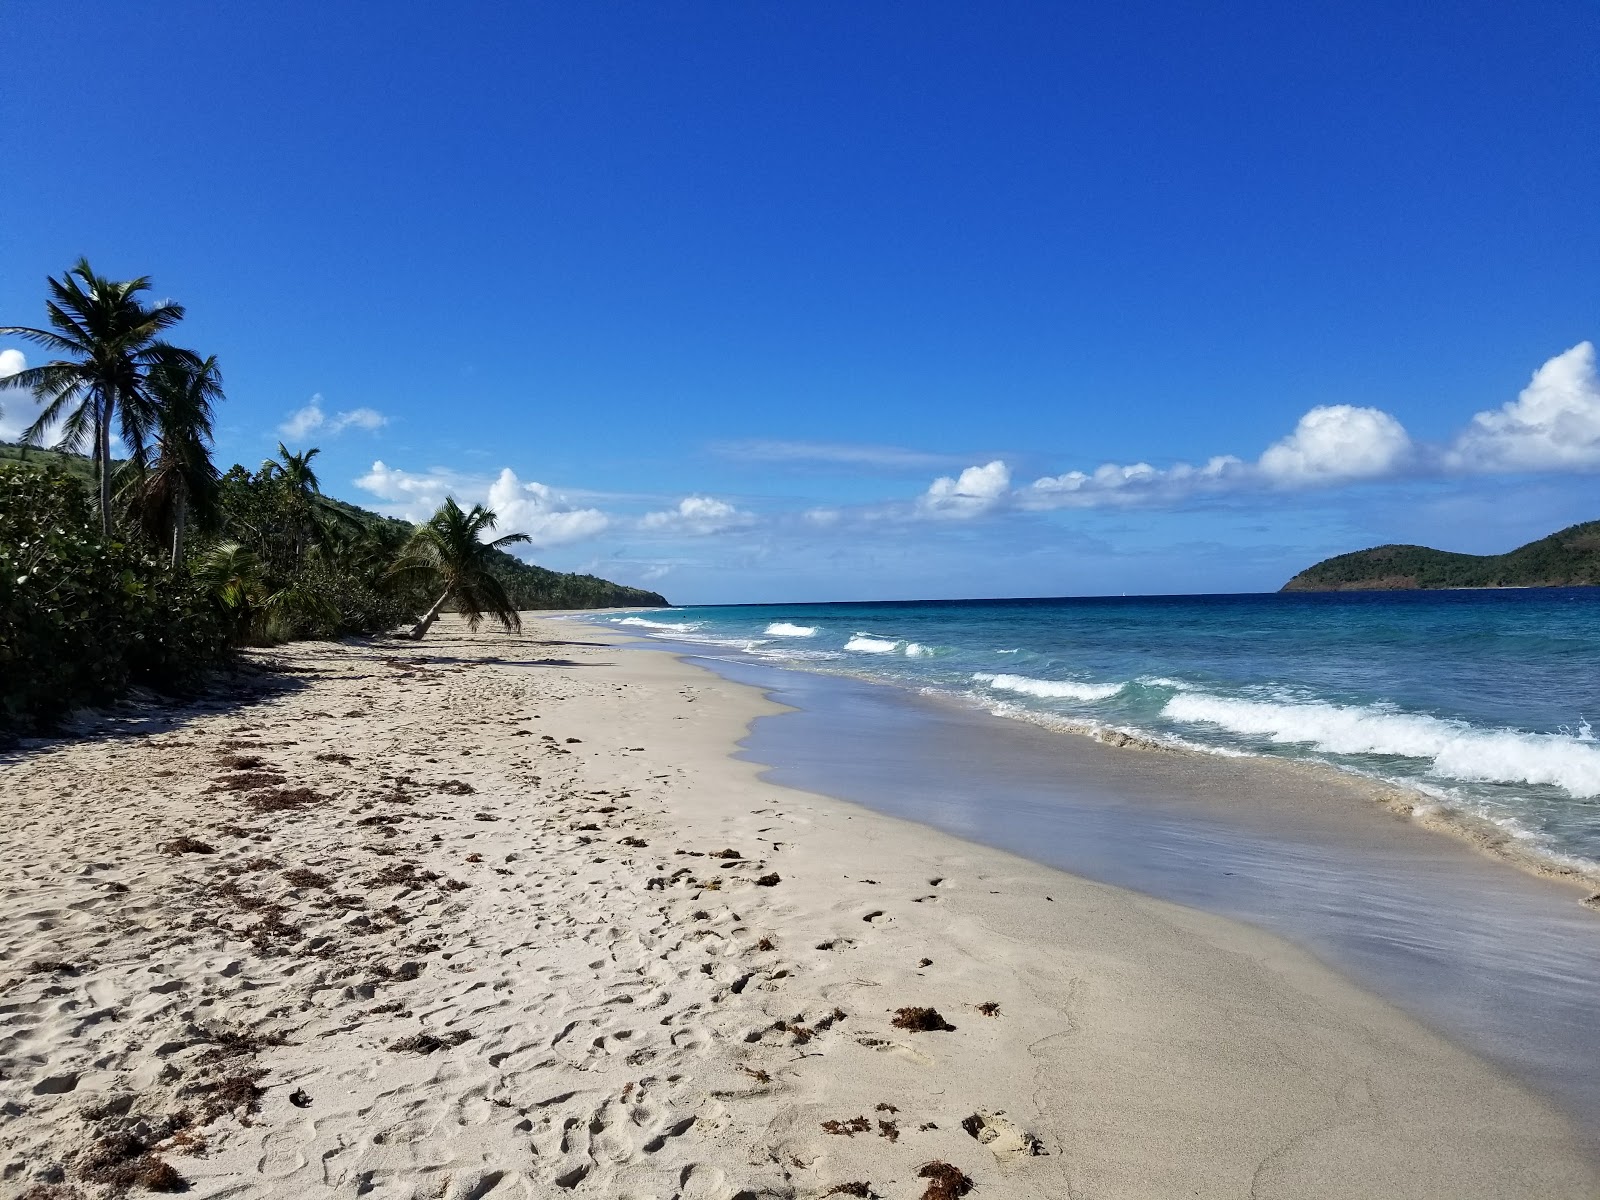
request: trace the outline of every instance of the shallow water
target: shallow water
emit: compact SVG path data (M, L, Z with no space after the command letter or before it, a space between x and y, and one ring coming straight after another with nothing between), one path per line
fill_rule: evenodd
M1078 874L1251 923L1280 935L1553 1098L1600 1143L1600 916L1579 905L1579 893L1490 860L1451 839L1399 822L1374 804L1368 810L1334 779L1343 803L1296 806L1281 767L1236 760L1120 751L900 689L842 677L792 671L682 645L673 647L732 680L757 686L797 711L756 721L740 755L767 766L771 781L840 797Z
M709 607L618 614L598 619L630 633L731 649L762 661L897 683L962 698L996 713L1045 725L1114 727L1217 753L1314 760L1396 783L1499 825L1549 857L1600 866L1600 748L1587 719L1600 710L1600 588L1471 592L1309 594Z

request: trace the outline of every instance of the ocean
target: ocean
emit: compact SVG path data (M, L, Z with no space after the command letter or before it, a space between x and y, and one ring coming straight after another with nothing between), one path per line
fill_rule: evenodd
M1414 791L1422 802L1494 822L1535 854L1600 870L1600 746L1589 720L1600 711L1600 588L1442 592L1289 594L764 605L661 609L591 618L633 634L702 647L707 653L859 678L960 700L1006 717L1065 731L1116 731L1203 753L1314 761Z

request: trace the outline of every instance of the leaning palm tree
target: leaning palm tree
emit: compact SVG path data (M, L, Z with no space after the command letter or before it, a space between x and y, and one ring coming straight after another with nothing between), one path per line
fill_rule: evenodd
M195 362L160 362L149 374L148 388L155 405L156 448L153 458L141 450L130 462L132 506L153 541L166 541L174 568L182 562L186 530L193 516L206 525L215 516L220 480L209 453L214 402L222 398L222 380L214 357Z
M493 551L510 544L531 541L525 533L512 533L487 542L482 536L495 528L497 514L478 503L468 512L448 497L433 517L414 532L389 574L399 578L425 581L440 589L439 597L414 628L410 637L419 641L434 624L447 603L452 603L475 633L486 614L500 621L508 631L520 631L520 618L504 587L492 572Z
M183 318L184 307L165 300L148 305L140 295L149 290L148 276L121 282L97 276L82 257L61 279L47 278L51 298L47 302L48 329L16 326L0 327L0 335L18 336L41 346L59 357L38 367L26 368L0 381L0 388L27 388L44 407L22 436L24 445L39 445L47 431L59 424L58 446L80 452L86 443L91 445L99 486L99 507L103 534L110 536L112 519L110 443L114 425L131 452L142 452L154 415L147 388L148 373L159 364L194 357L162 342L159 335Z

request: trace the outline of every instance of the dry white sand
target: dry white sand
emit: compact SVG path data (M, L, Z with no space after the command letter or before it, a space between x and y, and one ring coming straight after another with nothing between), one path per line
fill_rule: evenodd
M971 1179L976 1197L1594 1197L1600 1183L1574 1131L1544 1101L1281 941L1244 926L1077 878L838 801L767 785L727 753L765 700L662 653L613 649L584 626L533 619L518 638L444 622L423 644L297 645L263 656L295 667L294 688L206 707L116 713L95 733L0 759L0 1194L36 1198L109 1195L176 1171L195 1196L288 1197L938 1197L919 1168L942 1160ZM933 1007L949 1030L897 1029L896 1009Z

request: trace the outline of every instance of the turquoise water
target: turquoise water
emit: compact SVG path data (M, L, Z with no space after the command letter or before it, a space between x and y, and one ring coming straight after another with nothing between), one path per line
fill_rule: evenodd
M962 698L998 714L1067 729L1115 729L1208 752L1314 760L1413 789L1433 802L1496 822L1534 849L1559 859L1600 865L1600 748L1588 720L1600 711L1600 588L1481 592L1368 593L738 606L652 610L593 618L620 630L790 667L849 674Z

